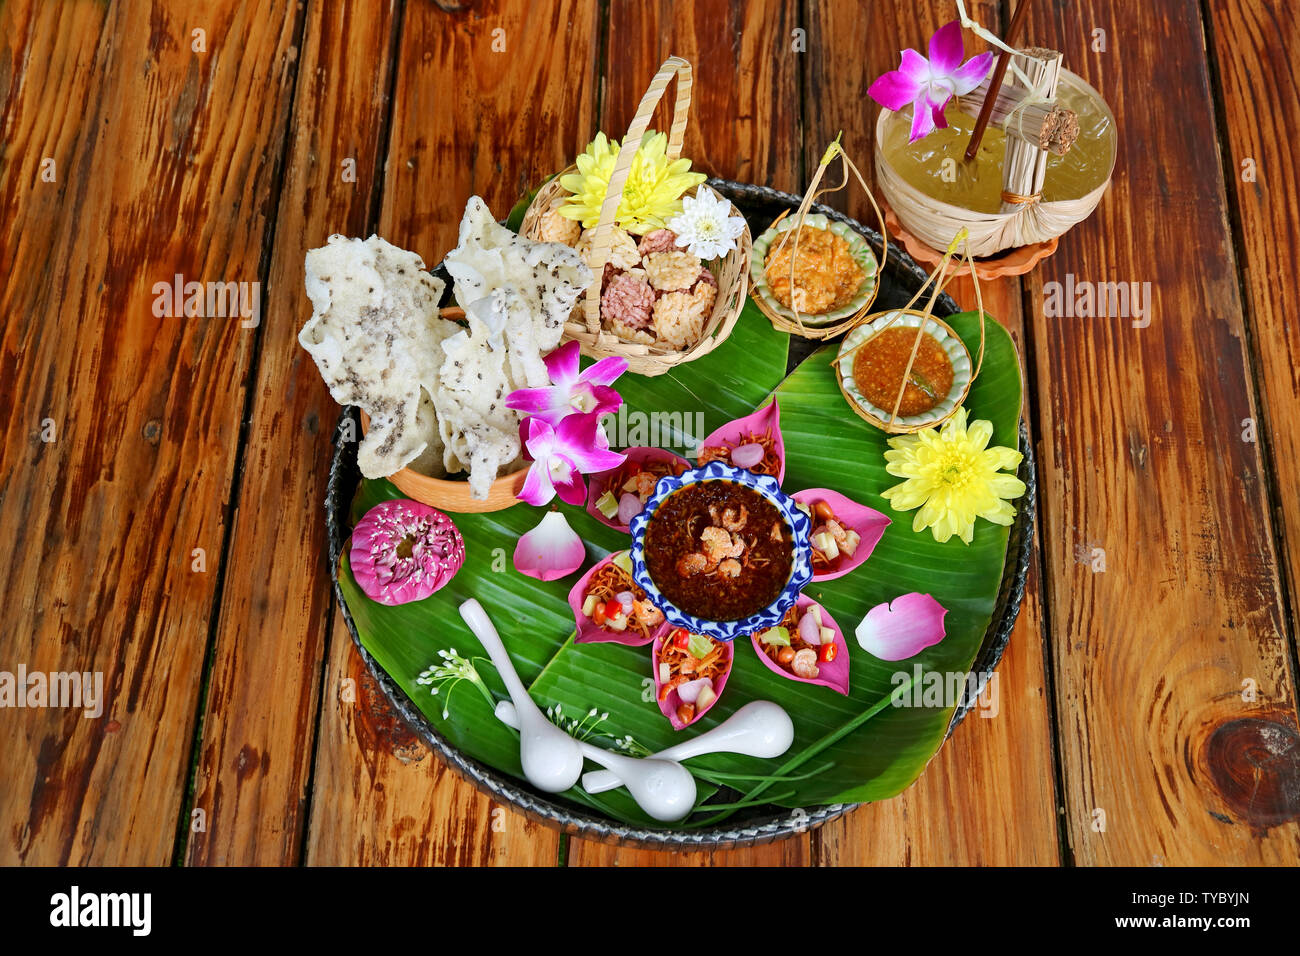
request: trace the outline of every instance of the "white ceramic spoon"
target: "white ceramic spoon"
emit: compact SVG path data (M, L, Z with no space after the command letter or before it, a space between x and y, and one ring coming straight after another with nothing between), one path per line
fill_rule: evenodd
M459 607L460 614L485 648L503 680L514 703L520 732L520 755L523 772L528 781L541 790L554 793L561 792L575 785L582 771L583 755L578 742L547 719L537 706L520 680L496 629L477 600L469 599Z
M586 757L606 767L618 785L624 785L638 805L648 814L657 820L668 822L678 820L685 816L695 804L697 793L694 777L679 763L668 759L638 758L613 753L585 742L577 742ZM496 708L496 717L508 726L518 727L519 719L517 711L510 701L500 701Z
M653 755L655 758L679 761L711 753L726 752L765 758L777 757L784 753L793 742L793 725L788 713L776 703L769 701L753 701L741 707L728 719L713 729ZM619 776L611 770L586 772L582 778L583 789L592 794L605 792L620 785Z

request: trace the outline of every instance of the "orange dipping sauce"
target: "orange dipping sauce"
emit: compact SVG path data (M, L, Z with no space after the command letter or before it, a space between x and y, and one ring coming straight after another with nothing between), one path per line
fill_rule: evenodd
M857 350L854 360L853 376L861 393L871 404L888 413L893 409L917 334L917 328L891 327L882 331ZM950 392L954 379L952 362L938 341L928 332L923 334L898 410L900 418L923 414L938 405Z

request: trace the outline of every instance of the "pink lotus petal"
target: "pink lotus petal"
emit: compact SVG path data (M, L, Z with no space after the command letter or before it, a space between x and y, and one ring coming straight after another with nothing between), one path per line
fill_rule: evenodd
M976 89L988 74L994 63L994 56L992 52L985 52L968 60L965 64L950 73L949 77L955 85L954 92L958 95L965 95Z
M668 719L675 730L682 730L689 726L695 726L720 698L731 673L734 656L734 642L724 642L727 665L721 676L715 679L713 687L716 697L708 706L696 712L694 719L688 724L682 722L677 715L677 708L682 702L676 688L669 692L665 699L659 701L659 691L662 684L659 678L659 661L663 643L676 628L668 626L654 639L652 653L652 672L655 685L656 697L661 711Z
M453 521L444 512L415 501L398 499L382 502L370 509L354 527L349 554L349 563L353 576L364 594L383 605L398 605L427 597L445 585L463 565L465 550L464 542Z
M513 556L514 567L521 573L542 581L550 581L566 576L579 568L585 559L585 548L581 539L570 527L562 512L552 511L545 514L537 526L519 537Z
M774 440L776 452L780 462L777 478L778 482L783 480L785 472L785 457L784 444L779 425L780 414L776 398L769 404L749 415L725 424L707 437L700 446L700 452L712 447L724 447L728 450L723 459L730 464L730 449L746 444L770 433Z
M686 459L671 452L658 448L638 446L626 449L625 457L629 468L620 467L604 471L591 477L586 509L588 513L607 526L623 532L629 531L628 525L618 523L617 518L611 519L607 518L596 508L596 503L607 490L611 490L611 482L617 473L626 473L633 464L639 466L647 462L663 462L681 466L682 471L687 470L690 466ZM613 489L616 500L621 497L621 489Z
M582 614L582 608L590 582L598 571L612 563L614 555L610 555L591 568L574 586L569 593L568 601L574 616L577 635L575 639L576 643L595 643L602 642L613 643L629 646L644 646L669 627L666 622L652 629L650 638L643 638L635 631L613 631L597 625ZM631 576L627 574L628 589L635 593L639 590L633 585Z
M579 367L580 343L574 340L561 346L550 353L545 357L544 362L552 385L568 388L579 379Z
M870 610L855 631L860 647L881 660L894 661L907 659L940 642L945 637L944 620L947 611L930 595L913 592L878 605Z
M889 110L900 111L913 102L922 86L908 78L900 71L891 71L881 75L869 87L868 94L872 99Z
M785 669L771 659L764 651L757 632L751 636L751 642L761 661L772 671L783 677L797 682L825 686L847 696L849 692L850 667L847 643L839 626L822 606L805 595L801 595L796 603L800 616L808 612L808 608L815 606L819 608L823 626L830 628L834 633L833 641L838 650L834 661L818 663L818 676L812 679L800 677Z
M929 42L929 69L933 76L940 77L949 75L960 65L964 52L960 21L954 20L946 24L933 34Z
M856 531L861 537L852 559L840 556L832 570L813 574L813 582L832 580L848 574L865 562L881 539L891 519L882 513L858 503L835 491L828 489L809 489L792 494L795 501L811 506L822 500L832 509L838 522L847 530ZM814 518L813 525L814 530L821 522Z

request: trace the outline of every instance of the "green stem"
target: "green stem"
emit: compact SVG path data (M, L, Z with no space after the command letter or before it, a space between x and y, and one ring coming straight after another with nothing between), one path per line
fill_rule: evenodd
M755 805L769 803L774 800L787 799L794 796L795 791L789 791L763 801L745 800L727 804L705 804L695 809L692 813L697 813L712 810L724 810L728 813L699 822L699 826L705 826L719 819L724 818L736 810Z
M916 680L915 675L905 683L895 688L891 694L835 730L828 733L780 766L774 776L784 775L800 766L853 731L911 689ZM771 786L771 782L762 782L743 796L741 804L747 804L753 801ZM727 808L726 812L717 815L704 822L709 825L729 818L738 806ZM774 802L777 798L770 798L765 802Z
M711 783L723 783L735 781L778 782L790 782L808 779L824 772L834 766L834 762L828 762L807 773L795 775L769 775L734 773L700 769L693 769L687 767L694 775Z

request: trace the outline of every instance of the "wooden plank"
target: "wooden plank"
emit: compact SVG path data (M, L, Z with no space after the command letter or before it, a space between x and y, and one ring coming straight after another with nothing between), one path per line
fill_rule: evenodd
M1300 857L1295 696L1259 446L1242 440L1242 419L1258 416L1242 343L1244 328L1219 153L1205 147L1216 137L1199 4L1182 0L1153 8L1084 0L1066 9L1039 5L1029 14L1028 37L1064 51L1066 63L1101 91L1118 116L1119 158L1113 187L1094 216L1071 232L1030 281L1040 406L1043 518L1067 830L1075 860L1082 864L1296 864ZM1051 317L1043 315L1045 283L1151 283L1145 317ZM1178 90L1178 108L1151 109L1152 90ZM1106 52L1092 52L1095 30L1105 31Z
M487 3L452 13L427 3L405 5L379 232L388 240L419 252L431 266L453 247L465 201L472 193L482 196L495 213L503 217L525 188L566 165L590 129L595 41L599 12L596 0L569 0L555 4ZM338 707L325 706L322 716L309 839L308 862L379 862L394 859L423 864L447 859L552 864L558 859L559 832L532 824L508 810L493 817L491 803L432 757L404 761L384 748L373 749L372 734L357 719L347 721ZM393 847L393 821L421 821L420 836ZM337 630L330 652L330 681L350 666Z
M336 614L326 677L306 861L310 865L340 866L521 865L555 866L558 856L558 833L490 800L466 782L431 752L389 705L362 661L340 616Z
M1259 0L1217 0L1207 6L1222 101L1221 123L1226 129L1223 158L1229 198L1238 228L1237 244L1247 308L1247 326L1263 424L1257 427L1272 477L1272 505L1278 512L1289 593L1294 661L1296 613L1300 613L1300 498L1294 492L1300 485L1300 323L1294 318L1300 311L1300 294L1294 278L1294 252L1300 245L1297 211L1300 207L1300 158L1297 154L1294 129L1300 118L1300 70L1293 54L1300 36L1293 5ZM1243 417L1242 432L1252 424Z
M244 282L252 306L287 116L297 7L291 3L193 3L182 13L138 0L115 4L4 5L6 196L16 214L4 222L3 391L21 413L7 417L0 459L0 579L6 583L6 658L33 671L84 671L102 674L105 700L99 720L58 708L9 712L0 749L6 780L0 791L0 862L44 864L166 864L171 858L188 767L208 624L214 601L246 374L256 333L240 315L156 315L155 282ZM57 183L44 184L33 169L46 155L57 161Z
M300 854L331 597L323 555L327 548L322 510L337 408L309 356L297 345L297 331L311 310L303 285L304 250L324 244L330 234L369 235L372 203L380 187L396 2L363 5L329 0L308 5L291 127L292 135L280 199L268 286L268 307L251 416L250 435L229 546L193 804L207 816L205 829L190 833L185 860L190 864L271 865L296 863Z
M634 2L620 0L611 5L604 79L605 94L600 129L621 141L649 82L668 55L679 55L692 63L694 80L690 119L682 151L697 169L716 176L793 190L798 179L801 143L798 59L791 49L799 4L785 0L760 0L744 3L716 0L684 4L664 0ZM667 130L674 93L666 93L650 129Z
M978 709L968 716L913 786L892 800L869 806L817 830L813 843L819 863L827 865L1052 865L1059 862L1049 704L1045 692L1044 634L1037 568L1039 539L1036 528L1034 559L1023 605L997 678L995 719L978 719ZM859 5L841 2L812 6L805 71L809 113L806 161L810 176L827 144L842 130L844 147L869 182L873 180L874 123L879 110L865 93L879 72L897 67L899 51L908 46L925 53L928 36L954 16L950 2L931 2L913 6L914 17L862 16ZM1025 354L1020 280L1012 278L982 284L985 308L1012 333L1023 359ZM855 179L845 190L827 197L827 202L874 227L876 216ZM1001 29L997 3L970 4L972 14L993 30ZM954 281L948 290L963 307L975 308L974 285L968 278ZM966 31L967 56L981 52L987 45ZM1022 415L1027 424L1034 419L1027 400Z
M621 140L646 87L665 58L676 53L692 63L694 75L690 121L683 151L696 168L716 176L793 188L799 177L800 129L798 62L791 45L799 4L777 0L740 4L716 0L681 5L662 0L654 3L616 3L611 7L604 86L607 91L599 129ZM571 841L568 861L573 865L755 865L788 866L806 865L810 857L808 834L800 834L784 841L753 848L713 852L671 853L630 849L578 839ZM666 129L672 100L666 95L650 128Z

